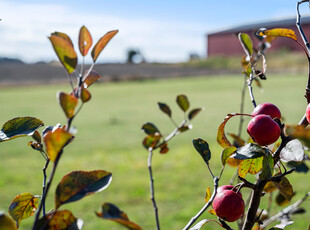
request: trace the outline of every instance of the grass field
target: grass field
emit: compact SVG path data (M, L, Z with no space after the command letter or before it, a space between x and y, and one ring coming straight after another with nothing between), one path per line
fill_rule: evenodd
M55 187L64 175L74 170L87 170L104 169L113 173L113 180L109 188L102 192L84 198L80 201L64 205L63 209L70 209L76 217L84 219L84 229L124 229L118 224L97 218L93 212L99 211L102 202L111 202L126 212L131 220L139 224L145 229L155 229L154 215L150 200L147 164L147 153L141 143L144 135L140 130L142 124L148 121L153 122L163 134L168 134L174 128L167 116L157 109L157 101L168 103L172 109L175 120L181 121L183 114L177 106L175 100L177 94L186 94L191 102L191 108L202 107L206 109L193 120L193 129L178 136L169 143L170 151L167 155L154 154L153 163L154 168L156 192L162 229L181 229L200 209L204 204L205 191L208 186L212 188L213 182L202 160L191 145L192 139L200 137L208 141L212 152L211 166L217 175L221 165L219 156L222 150L216 143L216 131L226 114L239 111L243 79L241 75L216 76L161 80L96 84L90 88L93 96L92 100L84 106L74 123L78 130L74 142L66 148L59 166L48 200L49 209L53 208ZM31 137L25 137L2 143L0 150L0 209L6 212L11 201L16 195L25 192L41 194L43 159L39 154L26 145ZM70 91L68 85L50 85L44 86L2 88L0 92L1 113L0 118L1 123L18 116L34 116L44 121L45 125L53 125L66 122L65 117L56 101L56 91ZM290 124L297 123L305 111L304 89L307 81L306 76L280 75L271 75L263 85L263 89L254 88L257 103L270 102L275 104L280 108L286 123ZM302 197L305 192L310 191L308 175L296 173L287 177L297 191L293 202ZM296 224L286 229L306 229L309 224L309 200L302 205L307 209L308 213L295 217ZM227 127L227 131L237 133L239 118L232 118ZM227 167L220 184L227 184L235 169ZM30 229L33 218L22 221L21 229ZM252 109L247 92L245 112L250 113ZM210 223L206 229L218 229L217 225ZM265 207L268 197L264 197L261 205ZM204 214L202 218L215 218L209 214ZM245 126L242 134L247 137ZM248 176L249 181L253 177ZM248 189L244 189L245 195Z

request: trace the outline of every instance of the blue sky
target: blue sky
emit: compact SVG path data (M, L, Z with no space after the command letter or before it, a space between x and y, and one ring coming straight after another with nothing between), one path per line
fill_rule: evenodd
M153 1L149 0L132 0L128 1L122 0L83 0L66 0L42 1L34 0L0 0L0 33L0 56L19 58L27 62L48 61L57 59L46 36L55 31L66 32L76 44L79 28L84 25L89 29L93 36L93 40L96 41L109 30L119 29L119 32L99 57L98 62L105 62L114 61L121 62L125 61L126 51L130 48L139 49L145 57L147 61L170 62L187 61L190 52L194 52L204 57L206 53L205 36L207 32L244 24L281 18L296 17L296 0L262 0L258 1L248 0L211 0L159 0ZM308 5L304 3L303 13L309 15L310 11Z

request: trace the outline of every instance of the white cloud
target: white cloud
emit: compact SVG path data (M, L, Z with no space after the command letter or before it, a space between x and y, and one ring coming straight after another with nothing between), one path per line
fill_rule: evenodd
M99 57L98 61L124 61L127 49L130 48L139 48L142 52L148 61L183 61L187 59L189 52L194 51L200 54L204 54L205 45L204 42L204 32L206 25L196 25L156 20L123 18L117 15L95 14L85 11L77 12L63 5L55 4L45 4L15 3L3 0L0 4L0 13L2 20L0 23L0 56L8 56L21 58L26 61L31 62L42 60L51 60L56 58L47 37L51 32L58 31L65 32L71 37L75 44L78 37L79 28L84 25L89 29L95 42L104 34L110 30L119 29L119 32Z

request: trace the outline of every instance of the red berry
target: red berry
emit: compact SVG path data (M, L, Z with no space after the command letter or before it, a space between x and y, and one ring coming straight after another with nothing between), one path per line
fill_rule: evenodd
M243 200L242 197L235 192L231 190L224 190L216 195L213 202L213 206L217 216L229 222L233 222L237 220L242 217L243 213L244 213L245 205Z
M275 142L279 137L281 133L281 130L279 125L268 115L261 114L256 116L251 119L248 125L247 130L248 134L252 137L255 142L262 146L269 145Z
M308 104L306 110L306 117L309 124L310 122L310 104Z
M268 103L261 103L263 104L259 104L254 110L253 109L252 116L256 116L262 114L268 115L272 117L270 118L277 118L281 119L281 113L279 109L274 104Z
M219 187L218 186L217 193L217 194L222 192L226 190L234 190L232 191L237 192L238 188L234 188L234 186L232 185L224 185ZM237 194L242 197L242 195L240 191L239 190Z

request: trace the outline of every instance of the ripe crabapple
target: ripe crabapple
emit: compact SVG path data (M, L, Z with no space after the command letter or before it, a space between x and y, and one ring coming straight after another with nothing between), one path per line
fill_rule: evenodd
M229 222L233 222L241 218L244 212L245 206L244 202L241 196L234 191L232 190L223 190L215 196L213 203L213 205L216 215L222 219Z
M218 194L226 190L234 190L232 191L237 192L238 188L234 188L234 186L232 185L225 185L218 187L217 192L217 194ZM242 195L240 191L239 190L237 194L242 197Z
M252 116L256 116L262 114L268 115L272 117L270 118L277 118L281 119L281 113L279 109L274 104L268 103L261 103L263 104L259 104L254 110L253 109Z
M281 133L281 131L280 127L269 115L261 114L252 118L248 124L247 130L248 134L252 137L255 142L262 146L269 145L275 142L279 137Z
M306 111L306 117L309 124L310 122L310 102L307 106Z

